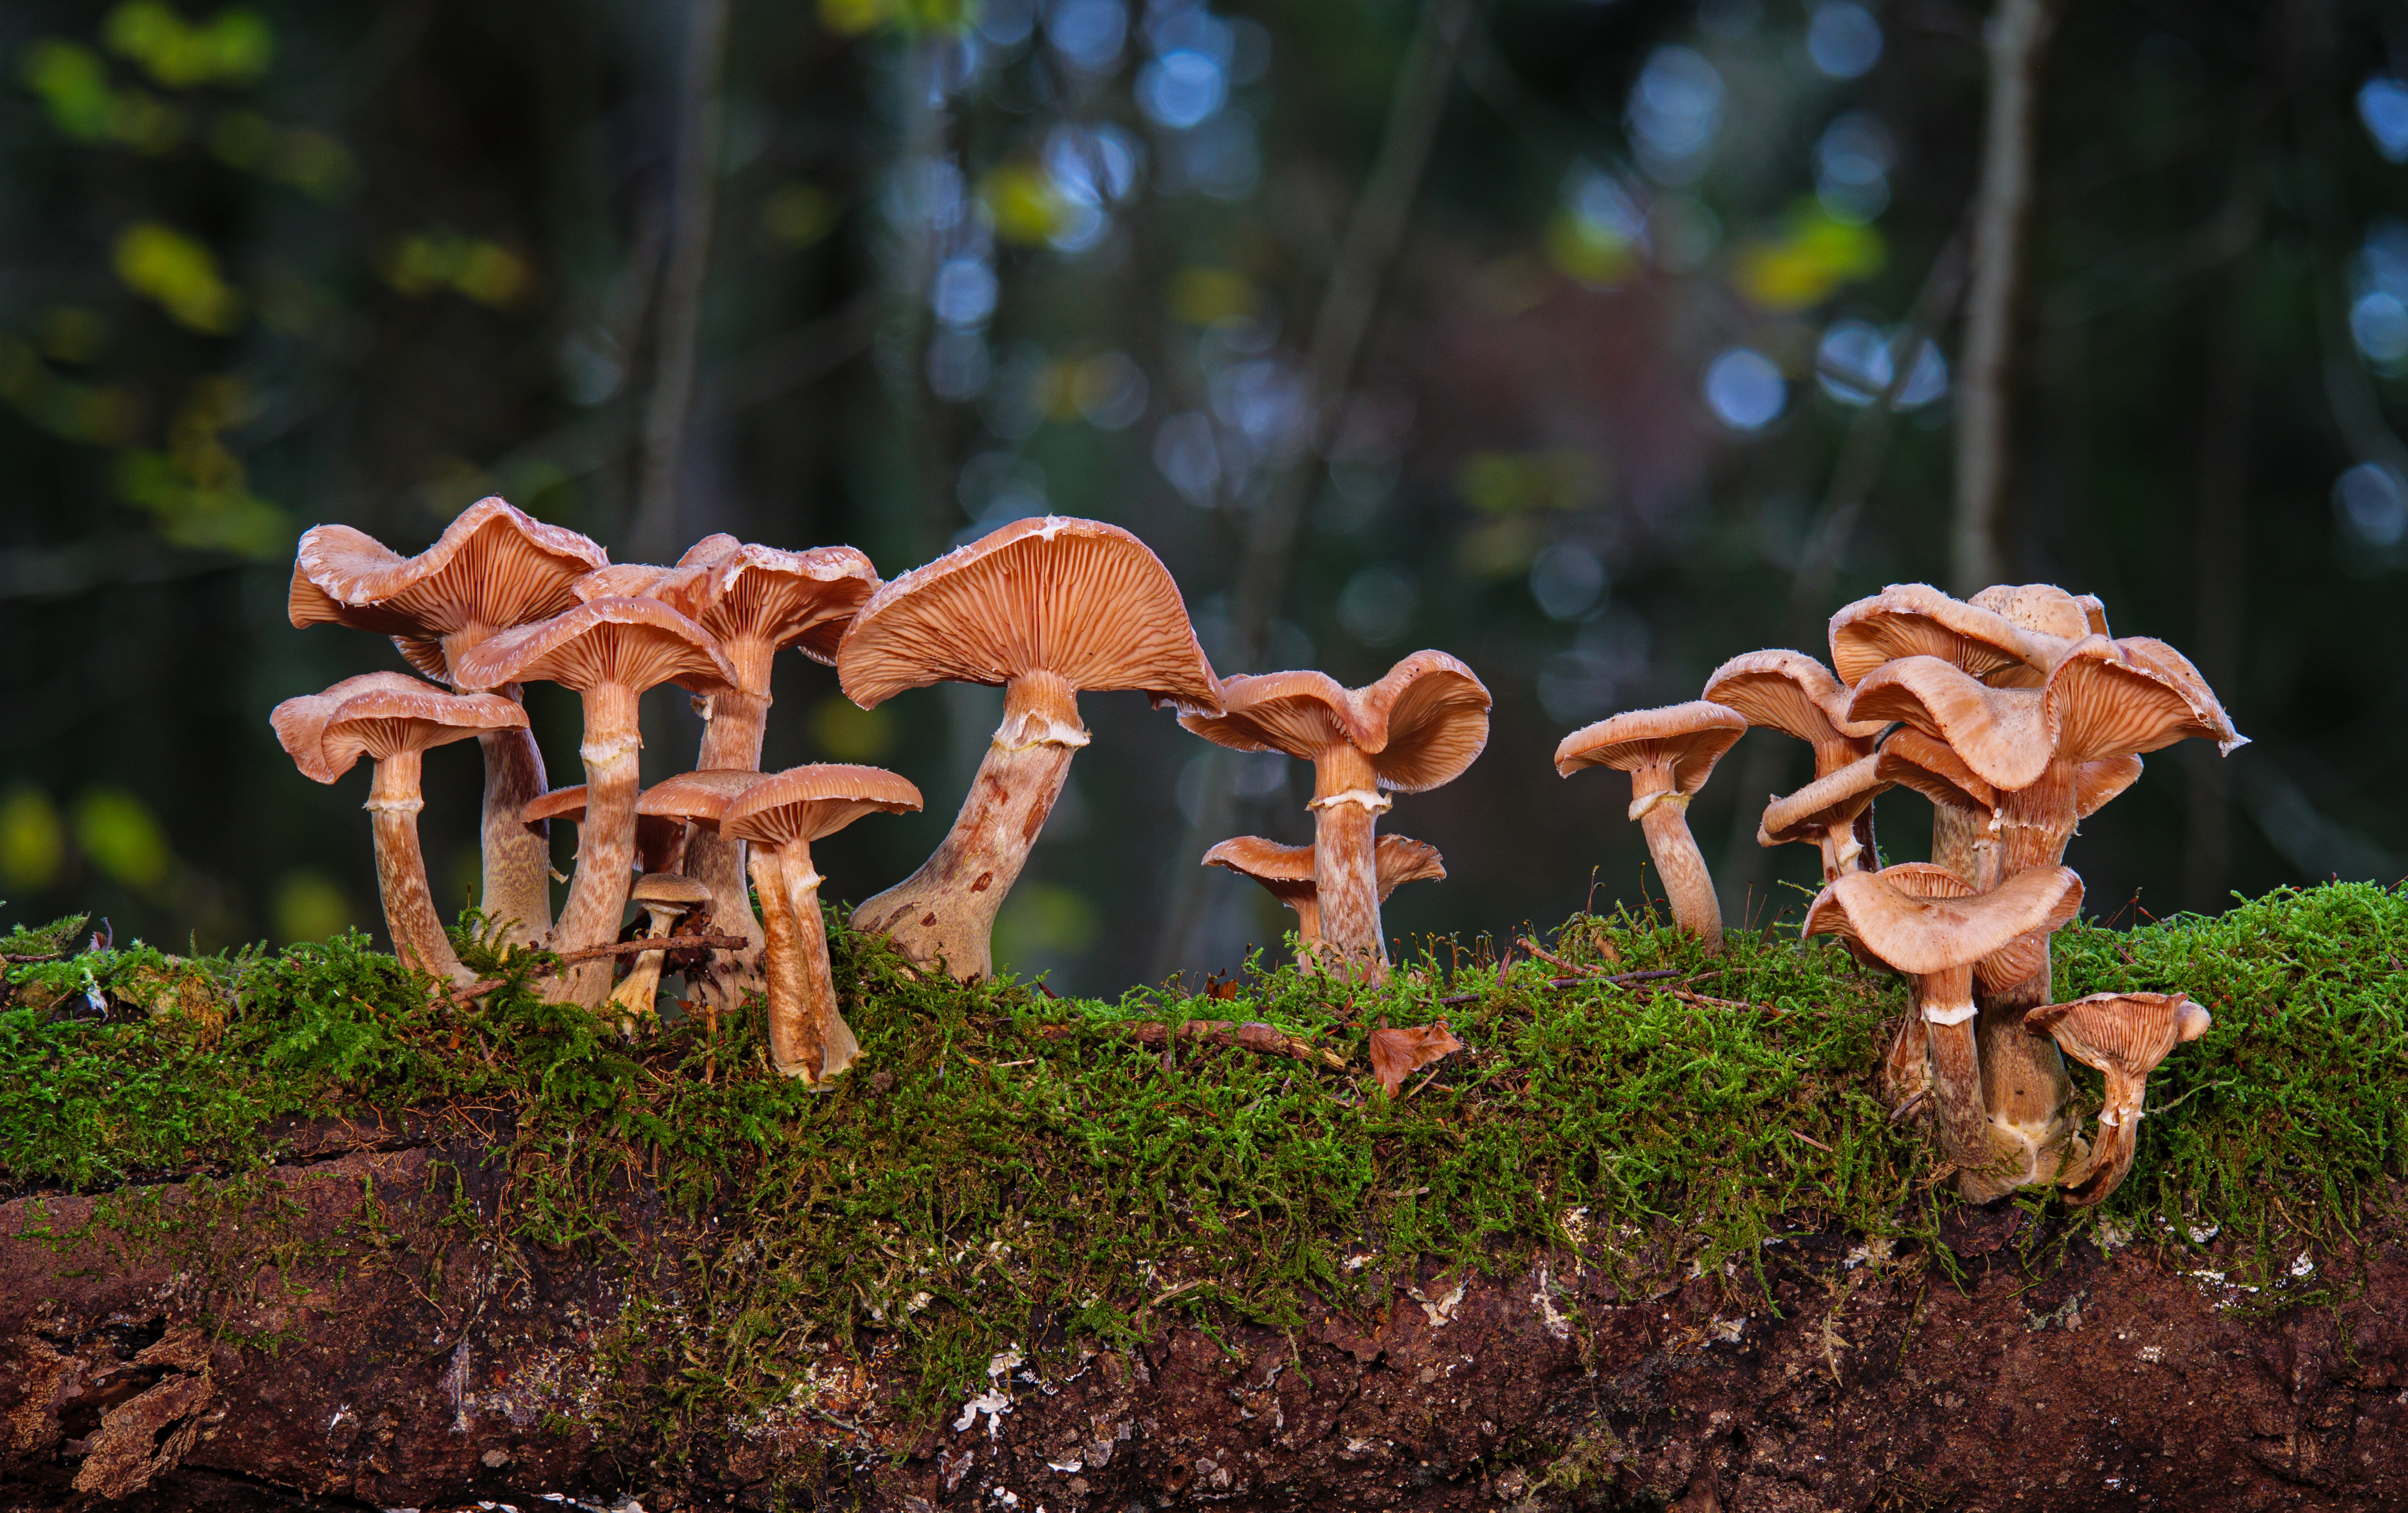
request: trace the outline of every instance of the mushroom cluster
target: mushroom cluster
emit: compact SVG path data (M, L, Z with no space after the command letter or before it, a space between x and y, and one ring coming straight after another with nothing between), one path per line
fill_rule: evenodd
M1805 917L1805 934L1831 934L1911 981L1914 1001L1877 1074L1897 1118L1930 1123L1964 1194L1983 1202L2021 1187L2059 1184L2077 1206L2102 1201L2129 1170L2147 1072L2209 1024L2206 1011L2178 995L2108 994L2052 1005L2049 935L2079 911L2083 884L2061 862L2076 825L2139 778L2143 755L2188 737L2214 740L2227 755L2244 742L2197 669L2172 647L2147 637L2112 637L2100 601L2047 585L1999 586L1961 601L1925 585L1899 585L1841 609L1829 622L1830 666L1793 650L1755 651L1723 664L1692 704L1621 713L1565 737L1555 756L1562 774L1602 764L1632 774L1633 804L1678 923L1713 946L1721 939L1720 906L1684 815L1721 758L1749 727L1770 726L1811 744L1815 780L1765 807L1759 844L1814 843L1826 884ZM1922 793L1934 806L1931 863L1882 866L1873 843L1872 803L1894 786ZM2103 1072L2107 1086L2094 1140L2083 1139L2065 1054Z

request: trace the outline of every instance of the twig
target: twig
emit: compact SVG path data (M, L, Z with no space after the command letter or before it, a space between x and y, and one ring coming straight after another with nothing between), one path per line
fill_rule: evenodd
M695 949L734 951L747 949L751 944L744 936L724 934L655 936L612 943L555 955L555 964L566 965L595 959L658 950L665 952ZM507 984L509 979L497 978L476 981L452 991L450 996L465 1002Z
M1784 1126L1785 1131L1796 1138L1806 1144L1828 1153L1835 1153L1829 1146L1791 1127Z
M1556 989L1593 984L1616 986L1653 981L1684 976L1678 969L1652 969L1612 975L1584 978L1577 977L1550 979L1545 986ZM1496 989L1440 997L1433 1001L1438 1005L1448 1006L1476 1002Z
M1518 944L1534 955L1570 972L1581 976L1596 976L1602 973L1602 968L1584 965L1568 961L1543 949L1532 938L1526 935L1519 938Z
M1280 1055L1341 1071L1348 1065L1344 1057L1285 1034L1262 1021L1188 1021L1178 1027L1178 1038L1230 1049L1241 1049L1264 1054ZM1168 1049L1172 1045L1171 1027L1156 1021L1115 1025L1112 1030L1141 1045ZM1048 1025L1034 1031L1041 1038L1056 1040L1069 1038L1075 1028L1068 1025Z
M44 963L69 959L75 952L62 950L49 953L34 954L9 954L0 957L0 961L9 964L24 964Z

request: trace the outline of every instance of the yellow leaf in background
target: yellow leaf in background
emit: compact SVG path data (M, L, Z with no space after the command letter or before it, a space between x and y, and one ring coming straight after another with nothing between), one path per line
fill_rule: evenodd
M1455 483L1467 501L1484 513L1502 514L1529 509L1576 510L1591 507L1602 493L1606 472L1602 461L1587 451L1564 449L1526 452L1485 451L1473 454L1459 467Z
M974 0L819 0L820 21L828 30L841 36L859 36L890 23L907 33L955 33L961 31L974 13Z
M470 299L497 308L514 304L531 281L530 270L519 255L494 242L480 241L470 244L452 280L454 288Z
M235 329L240 319L240 299L221 277L214 255L205 244L155 221L139 221L126 228L118 237L113 259L117 274L128 287L157 301L180 323L208 335L224 335Z
M279 944L323 940L352 927L355 918L351 904L339 885L320 871L301 869L286 873L277 883L269 907L272 933Z
M101 58L88 49L61 39L45 37L26 47L21 64L21 76L29 89L41 97L54 127L72 139L96 142L109 136L109 121L114 100Z
M159 0L130 0L112 10L103 23L102 39L110 51L137 63L161 85L178 90L206 84L245 85L264 76L273 60L274 39L271 25L256 12L236 7L222 11L207 22L194 26Z
M1060 885L1025 882L1013 891L996 921L993 950L998 966L1016 970L1034 957L1065 957L1077 955L1093 945L1100 931L1100 921L1093 904L1077 891Z
M1254 284L1243 275L1228 268L1198 265L1181 269L1171 278L1168 298L1171 315L1183 323L1202 327L1236 316L1251 316L1260 307L1259 293Z
M861 763L876 761L893 748L894 721L887 708L864 709L840 694L832 693L820 700L810 711L809 723L813 741L829 757L843 762Z
M404 295L422 296L449 288L482 304L503 308L516 302L532 282L532 271L521 256L497 243L469 237L440 230L404 237L391 246L382 261L381 271L388 284Z
M146 892L165 879L173 858L164 830L144 801L127 790L113 787L86 790L75 802L74 831L77 847L104 875L129 888Z
M72 441L108 446L122 445L137 433L143 414L139 399L130 392L114 386L95 386L59 377L45 366L30 347L13 337L0 335L0 395L27 419L53 434Z
M818 186L800 179L780 184L764 198L761 213L761 227L772 240L790 250L799 250L814 245L824 238L838 221L839 209L834 197Z
M13 898L44 892L56 880L64 861L66 843L64 827L48 793L25 784L13 789L0 804L0 883Z
M1012 161L993 168L980 187L980 196L989 211L996 235L1008 243L1026 246L1042 245L1064 226L1068 207L1051 176L1032 163Z
M1886 244L1873 226L1851 224L1834 219L1811 200L1797 209L1779 238L1750 242L1735 251L1730 278L1742 296L1763 309L1792 313L1822 303L1845 284L1876 275L1885 264Z
M1615 287L1630 278L1641 265L1638 250L1630 241L1597 222L1567 213L1558 213L1548 227L1542 243L1549 261L1563 273L1588 287L1601 289Z

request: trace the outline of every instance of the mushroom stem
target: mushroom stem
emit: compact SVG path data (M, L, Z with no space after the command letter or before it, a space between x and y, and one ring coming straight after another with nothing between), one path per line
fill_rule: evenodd
M624 1037L633 1039L636 1016L653 1014L666 956L665 950L647 950L638 955L628 975L610 994L609 1003L621 1010L620 1028ZM660 938L671 933L674 917L659 909L646 908L646 922L639 935L646 938Z
M2105 1074L2106 1100L2098 1116L2098 1130L2089 1154L2059 1174L2063 1195L2071 1207L2094 1206L2114 1192L2128 1173L2135 1158L2138 1124L2143 1110L2145 1080L2112 1070Z
M1309 806L1315 818L1314 878L1320 944L1316 956L1320 969L1374 985L1383 981L1388 968L1381 923L1376 856L1376 822L1393 802L1378 790L1371 758L1350 744L1340 743L1326 749L1316 762L1315 795Z
M1641 825L1677 923L1715 951L1722 949L1722 920L1710 872L1684 819L1690 796L1672 788L1669 771L1651 772L1643 768L1633 772L1635 794L1627 816Z
M747 992L765 989L763 960L766 939L746 892L746 843L698 825L689 826L682 874L712 890L714 929L746 935L751 944L735 953L714 957L700 982L700 995L716 1009L732 1013ZM751 695L738 692L710 696L702 706L709 710L696 763L699 768L757 771L770 700L767 695Z
M1971 995L1971 967L1966 965L1915 978L1915 1014L1925 1022L1931 1085L1938 1116L1937 1126L1942 1151L1960 1170L1960 1188L1968 1190L1998 1163L1982 1093L1982 1068L1973 1022L1976 1013Z
M1930 1095L1934 1082L1929 1063L1928 1023L1918 1011L1912 1011L1904 1017L1883 1063L1878 1080L1878 1091L1893 1111L1901 1109L1912 1100ZM1928 1110L1910 1115L1919 1123L1928 1117Z
M488 730L478 736L483 759L484 780L480 826L480 906L488 921L505 925L504 938L521 946L539 942L552 928L550 840L546 823L524 824L517 818L522 806L548 791L541 753L529 729ZM521 685L509 684L494 691L523 704Z
M587 794L585 816L580 825L577 872L553 937L554 949L565 952L594 949L615 939L631 885L641 748L636 691L624 684L603 682L583 692L584 741L580 748ZM604 959L567 966L560 979L566 998L591 1008L599 1006L609 987L612 963Z
M2043 1185L2056 1179L2073 1130L2068 1113L2073 1091L2059 1047L2053 1039L2026 1033L2022 1025L2027 1011L2050 1000L2051 972L2046 936L2042 936L2040 966L2025 980L1999 992L1981 994L1977 1027L1983 1101L2000 1156L2010 1158L1993 1197L2017 1186Z
M859 1056L859 1044L837 1009L824 923L817 894L822 878L811 866L808 842L795 841L780 848L750 847L749 866L761 901L767 936L767 1022L771 1063L781 1075L804 1078L815 1092L825 1088Z
M1041 672L1014 678L1007 685L1006 712L951 830L935 851L911 877L857 906L853 917L853 929L884 935L909 958L926 966L942 962L951 976L965 981L992 975L991 941L994 921L1064 785L1072 757L1090 739L1078 716L1075 690L1059 676Z
M423 751L406 749L376 762L369 798L364 806L371 815L380 893L394 950L407 964L458 984L471 980L449 942L431 898L417 826L417 815L423 806L421 787Z

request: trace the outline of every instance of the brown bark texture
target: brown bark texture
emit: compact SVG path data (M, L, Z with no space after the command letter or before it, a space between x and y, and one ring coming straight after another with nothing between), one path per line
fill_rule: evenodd
M1353 1314L1309 1306L1292 1333L1216 1318L1211 1332L1168 1319L1126 1349L1073 1349L1041 1370L1010 1358L927 1413L910 1410L910 1368L872 1334L856 1358L829 1351L794 1402L750 1420L675 1415L675 1339L614 1363L601 1344L633 1284L673 1295L718 1230L676 1224L639 1181L619 1194L615 1244L564 1251L458 1228L463 1208L489 1220L502 1199L509 1114L483 1109L487 1136L452 1136L451 1121L298 1128L247 1206L173 1178L143 1192L138 1230L110 1230L93 1195L37 1193L0 1205L0 1509L572 1506L706 1510L834 1505L876 1510L1211 1508L1716 1508L1740 1513L1873 1510L2390 1509L2408 1502L2408 1224L2371 1216L2354 1253L2314 1258L2333 1290L2306 1306L2225 1285L2218 1259L2133 1245L2103 1252L2012 1207L1957 1210L1942 1254L1882 1249L1800 1215L1761 1252L1769 1299L1741 1266L1643 1297L1615 1292L1597 1241L1487 1276L1424 1268L1388 1277L1377 1306ZM609 1398L634 1405L649 1429L598 1436L585 1410ZM2374 1195L2369 1215L2403 1212L2398 1190Z

